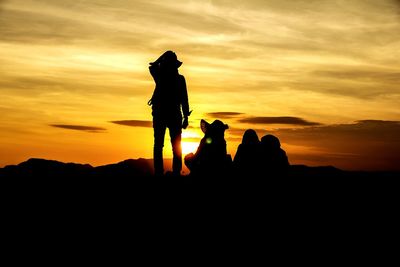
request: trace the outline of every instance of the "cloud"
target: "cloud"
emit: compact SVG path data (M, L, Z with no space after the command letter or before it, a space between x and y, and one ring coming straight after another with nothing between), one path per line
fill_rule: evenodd
M321 161L347 169L389 170L399 170L400 154L400 121L370 120L362 120L349 124L343 124L327 125L293 129L280 129L270 132L280 138L281 142L291 145L309 147L312 152L303 153L297 158L308 157L313 155L321 157Z
M397 63L388 70L389 74L384 77L376 77L377 84L368 86L368 90L359 90L359 84L353 87L351 81L347 80L340 84L335 83L338 79L331 80L334 74L313 72L321 69L321 65L344 69L349 61L354 65L354 58L362 59L360 66L378 65L387 67L386 61L396 59L398 49L397 26L391 15L391 1L382 1L382 4L371 1L304 1L285 3L278 1L240 1L234 5L227 1L178 1L132 1L115 0L112 4L105 1L77 1L73 5L51 0L27 1L10 1L0 19L0 33L3 42L33 45L37 44L55 47L67 45L81 48L80 54L99 49L107 52L140 54L140 59L147 56L154 57L166 47L176 49L184 58L188 68L200 70L196 75L205 75L192 83L209 92L210 86L205 82L211 79L219 90L240 90L258 87L257 90L265 90L266 82L269 90L277 90L284 88L302 91L307 90L328 94L362 97L369 95L378 95L394 92L395 88L386 86L385 81L394 82L398 80L395 72L398 68ZM382 64L362 64L371 60L379 60ZM240 64L234 64L233 59L240 60ZM104 84L111 86L116 80ZM383 48L391 54L380 52ZM205 68L213 71L204 73ZM144 66L142 75L147 71Z
M126 74L126 72L116 73L112 71L90 71L82 69L68 71L70 72L65 71L62 73L54 71L54 77L48 76L41 74L35 75L32 73L28 76L20 73L16 75L12 74L2 74L0 78L0 88L16 94L21 94L25 96L30 94L37 95L37 93L56 92L63 92L67 91L71 93L77 93L81 95L89 94L104 95L108 95L110 89L113 89L114 95L125 96L132 94L132 83L127 84L123 82ZM140 91L135 95L139 96L142 95L147 97L149 92ZM104 80L109 80L106 84L98 80L100 74ZM72 79L71 76L84 77L84 79ZM115 84L110 84L112 80Z
M400 72L392 71L384 71L376 69L374 70L350 69L345 70L323 70L315 71L314 73L320 76L324 76L332 78L340 79L357 80L365 80L370 81L377 82L381 81L387 83L394 83L398 84L400 81Z
M52 124L49 126L53 127L66 129L73 130L84 131L94 133L99 133L105 131L106 129L101 127L97 127L80 125L74 125L56 124Z
M356 147L366 149L370 148L373 144L382 144L388 147L392 145L395 147L400 145L400 121L370 120L361 120L348 124L338 124L315 126L302 128L278 129L269 132L275 134L293 144L320 147L328 147L336 150L338 143L342 143L343 147Z
M178 7L176 3L167 4L158 2L144 1L135 1L131 3L124 1L115 1L111 3L94 3L90 1L80 2L73 5L66 5L62 2L48 1L35 2L27 0L27 3L12 3L5 14L0 20L0 33L4 33L4 41L13 42L25 42L47 44L76 44L80 42L105 45L120 50L149 50L155 43L156 47L162 38L175 40L179 32L191 40L203 34L219 34L223 32L235 32L239 28L236 24L220 16L207 16L200 14L194 10L184 10ZM117 14L119 19L114 19ZM162 24L164 27L156 27ZM192 33L197 31L197 35ZM167 26L170 30L166 31Z
M376 120L360 120L353 123L343 124L322 125L299 128L284 128L272 130L268 130L260 128L253 128L257 133L260 138L267 134L272 134L278 137L287 153L291 162L295 164L322 165L332 165L343 169L354 170L400 170L398 163L400 160L400 121ZM229 140L241 140L245 129L231 127L227 132Z
M358 124L369 125L375 125L377 126L382 125L382 126L395 125L393 126L399 125L400 122L398 121L379 120L378 120L360 120L356 121Z
M205 114L209 117L216 118L227 119L236 117L244 114L245 113L233 112L210 112L212 113L207 113Z
M29 42L33 44L37 43L48 44L63 43L61 42L71 43L79 38L78 33L88 27L83 24L79 25L72 21L69 21L52 16L48 16L43 14L36 14L31 12L11 10L6 10L0 19L0 31L4 36L1 41L5 42L20 43ZM71 25L76 26L69 28L67 25L67 21Z
M308 126L312 126L321 125L320 123L307 121L301 118L295 117L284 116L282 117L252 117L240 119L238 121L242 123L259 124L284 124L295 125Z
M400 92L398 85L400 81L400 72L394 69L368 68L360 66L352 67L352 68L344 66L333 66L329 69L314 71L311 75L315 77L315 83L321 82L323 80L325 85L323 87L326 93L331 93L345 95L362 98L367 98L390 94L399 94Z
M111 123L128 126L135 127L141 127L152 128L152 121L136 120L120 120L118 121L110 121Z

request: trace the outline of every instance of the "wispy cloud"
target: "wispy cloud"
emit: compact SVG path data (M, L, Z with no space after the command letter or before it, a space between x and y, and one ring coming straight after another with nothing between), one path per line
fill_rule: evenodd
M323 69L311 72L311 76L315 76L315 82L311 82L303 86L312 86L315 88L325 88L325 92L334 94L347 95L351 94L353 97L364 98L375 98L382 95L389 94L397 95L400 94L400 90L398 87L400 80L400 72L395 69L359 66L332 66L329 68ZM363 90L355 90L358 88L363 88ZM322 87L316 85L318 82Z
M252 117L240 119L238 121L242 123L257 124L286 124L293 125L308 126L312 126L321 125L320 123L316 122L312 122L302 119L303 118L293 117L284 116L282 117Z
M399 170L400 154L400 121L372 120L360 120L353 123L345 124L340 124L324 125L296 128L284 128L269 130L255 127L253 128L257 133L260 138L266 134L272 134L278 137L283 145L283 148L288 152L289 160L300 164L323 165L333 165L344 169L373 170ZM233 128L228 130L229 140L240 140L245 129Z
M94 133L98 133L103 132L107 129L100 127L89 126L79 125L75 125L57 124L50 124L51 127L61 128L64 129L82 131Z
M400 127L400 121L396 121L380 120L375 120L369 119L371 120L361 120L355 121L359 124L368 125L373 125L377 126L381 125L385 126L389 126L389 125L397 127L396 126Z
M209 112L211 113L206 113L207 116L212 118L216 118L225 119L234 118L238 116L243 115L243 113L235 112Z
M112 123L126 126L137 127L142 127L151 128L152 126L152 121L136 120L121 120L117 121L109 121Z
M379 69L372 69L366 70L358 68L358 69L352 68L354 69L340 70L323 70L315 71L314 73L320 76L324 76L332 78L347 80L364 80L372 82L377 82L394 83L398 84L400 81L400 72L392 71L387 71Z
M299 158L308 154L320 155L321 161L330 162L335 165L343 168L380 170L399 169L398 163L400 159L399 153L400 149L400 121L368 120L361 120L354 123L317 126L294 129L281 129L270 132L276 135L285 143L298 146L310 147L316 153L302 153Z

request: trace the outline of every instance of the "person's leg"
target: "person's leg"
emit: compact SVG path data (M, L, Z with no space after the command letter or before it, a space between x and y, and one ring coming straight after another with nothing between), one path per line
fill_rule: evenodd
M171 125L171 127L169 127L169 130L171 141L173 153L173 173L177 175L180 175L182 168L182 159L181 138L181 134L182 132L181 127L181 123L177 124L177 122L175 125Z
M161 120L153 117L154 139L154 147L153 152L154 168L155 174L156 176L160 176L164 174L163 155L164 138L166 129L166 127L165 123Z

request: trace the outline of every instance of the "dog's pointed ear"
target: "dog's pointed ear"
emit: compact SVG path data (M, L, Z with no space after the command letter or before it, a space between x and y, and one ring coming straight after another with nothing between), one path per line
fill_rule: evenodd
M200 127L203 133L205 134L210 124L203 119L202 119L200 123Z

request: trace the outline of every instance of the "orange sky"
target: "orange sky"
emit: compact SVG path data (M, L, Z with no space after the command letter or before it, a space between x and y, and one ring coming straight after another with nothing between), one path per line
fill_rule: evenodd
M192 151L201 138L199 127L201 117L211 121L218 118L229 124L230 128L226 133L229 152L234 156L244 129L255 128L260 136L271 132L279 137L291 163L313 165L332 165L346 169L385 170L400 169L400 71L400 2L393 0L321 0L299 1L267 0L225 1L176 1L80 0L72 1L50 0L0 0L0 166L18 163L32 157L36 157L100 165L138 157L151 158L152 146L151 110L146 104L154 88L153 81L148 71L148 63L155 60L164 50L174 50L183 63L180 72L186 77L191 107L194 111L190 119L192 127L184 132L184 152ZM165 146L166 157L171 156L170 146Z

